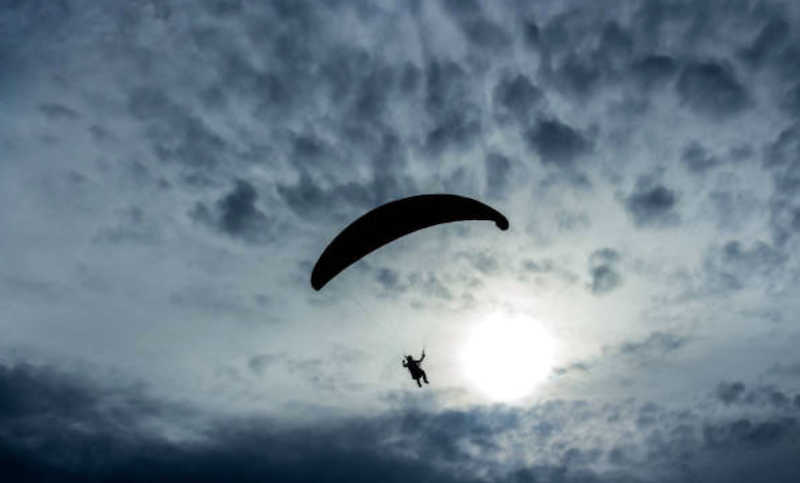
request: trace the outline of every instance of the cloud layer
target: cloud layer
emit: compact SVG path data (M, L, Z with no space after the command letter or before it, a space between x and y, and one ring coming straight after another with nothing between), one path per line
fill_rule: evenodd
M0 116L0 325L4 358L0 373L0 464L13 480L246 480L617 481L714 481L797 480L797 286L800 221L800 12L795 2L738 0L573 2L407 1L270 2L157 0L108 6L84 0L0 2L0 95L6 102ZM536 318L559 342L559 368L526 408L477 407L455 356L470 325L503 310ZM355 265L320 294L309 289L309 271L325 246L347 223L385 201L426 192L449 192L483 199L508 216L512 229L500 234L480 223L438 227L394 244ZM426 345L431 353L432 401L409 391L394 354ZM330 420L316 427L296 422L324 412Z

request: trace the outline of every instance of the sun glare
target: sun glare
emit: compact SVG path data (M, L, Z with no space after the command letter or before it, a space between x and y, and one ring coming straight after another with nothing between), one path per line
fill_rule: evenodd
M546 378L552 370L555 354L555 341L536 320L522 316L512 316L498 313L493 315L473 328L468 338L462 354L463 369L467 378L479 391L492 400L503 401L512 401L530 394L536 386Z

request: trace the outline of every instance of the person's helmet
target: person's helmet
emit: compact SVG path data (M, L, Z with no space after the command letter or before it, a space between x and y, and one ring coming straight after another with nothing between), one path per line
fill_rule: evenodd
M413 359L414 358L410 355L407 355L406 358L408 361L412 361Z

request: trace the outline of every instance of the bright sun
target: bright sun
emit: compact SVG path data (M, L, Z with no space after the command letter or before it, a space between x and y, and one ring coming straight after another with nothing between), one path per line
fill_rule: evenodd
M555 341L536 320L522 316L513 316L497 313L473 328L462 353L462 361L466 377L474 384L477 389L491 399L501 401L511 401L526 396L549 375L553 365L555 353Z

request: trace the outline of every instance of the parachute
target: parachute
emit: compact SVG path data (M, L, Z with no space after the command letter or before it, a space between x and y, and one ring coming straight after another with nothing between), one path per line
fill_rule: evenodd
M395 240L416 231L440 224L462 221L479 220L493 221L500 230L507 230L509 226L507 218L498 211L483 203L470 198L448 194L428 194L409 197L387 203L376 208L357 219L336 236L326 248L314 266L311 277L311 286L318 291L345 269L366 255Z

